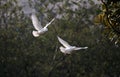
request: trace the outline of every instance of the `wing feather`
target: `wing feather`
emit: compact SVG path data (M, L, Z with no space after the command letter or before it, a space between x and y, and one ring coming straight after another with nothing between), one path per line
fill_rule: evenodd
M38 20L35 14L32 14L31 17L33 25L36 30L41 30L42 28L41 24Z
M71 47L71 45L70 45L65 41L58 36L57 37L58 39L61 44L65 47Z
M54 17L49 23L44 26L47 27L56 19Z

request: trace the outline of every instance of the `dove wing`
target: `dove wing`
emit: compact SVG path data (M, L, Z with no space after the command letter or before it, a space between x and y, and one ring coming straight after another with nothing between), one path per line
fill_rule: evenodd
M31 17L33 25L36 30L41 30L42 28L41 24L38 20L35 14L32 14Z
M55 19L54 17L50 22L45 25L45 27L48 27Z
M57 36L58 39L61 44L65 47L71 47L68 43L59 37Z

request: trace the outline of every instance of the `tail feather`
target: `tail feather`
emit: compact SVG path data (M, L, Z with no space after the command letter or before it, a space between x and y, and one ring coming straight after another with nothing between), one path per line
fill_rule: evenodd
M89 47L77 47L79 48L75 48L75 50L86 49Z
M87 49L89 47L82 47L82 49Z
M38 37L39 36L38 31L33 31L32 33L34 37Z

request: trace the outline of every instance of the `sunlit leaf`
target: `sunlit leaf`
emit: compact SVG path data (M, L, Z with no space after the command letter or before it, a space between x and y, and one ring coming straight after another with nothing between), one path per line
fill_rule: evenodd
M100 13L102 14L97 15L94 19L95 24L97 25L101 23L103 23L104 19L104 13Z

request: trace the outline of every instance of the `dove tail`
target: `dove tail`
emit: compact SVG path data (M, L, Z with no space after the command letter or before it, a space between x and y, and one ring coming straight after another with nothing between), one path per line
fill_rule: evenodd
M39 35L38 31L33 31L32 33L34 37L38 37Z
M76 50L87 49L89 47L79 47L77 48L73 49Z
M89 47L83 47L80 49L87 49Z

